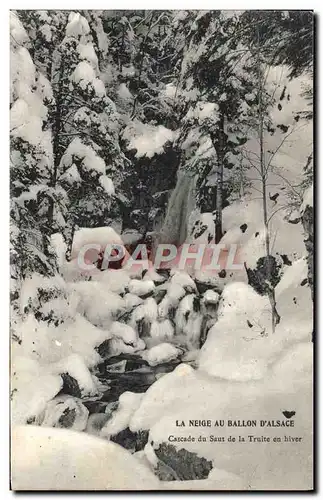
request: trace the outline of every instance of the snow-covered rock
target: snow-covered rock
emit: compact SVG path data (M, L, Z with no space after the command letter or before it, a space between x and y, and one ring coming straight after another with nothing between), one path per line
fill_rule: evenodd
M193 304L195 296L196 295L190 294L184 297L180 302L175 315L176 333L183 333L187 324L190 315L193 310Z
M58 375L48 374L44 372L38 362L28 358L14 356L12 363L11 392L11 407L12 421L13 425L30 423L34 422L41 414L44 410L47 403L59 393L63 385L63 379Z
M63 396L58 396L51 401L47 403L44 413L44 417L41 425L45 427L70 428L76 431L82 431L86 428L89 412L86 407L82 404L81 400L67 395L61 395Z
M129 274L123 269L107 269L100 272L93 274L93 280L100 282L105 286L108 291L120 294L125 292L130 280Z
M112 336L116 337L122 340L125 344L133 346L137 344L138 340L138 335L136 331L130 326L126 324L116 321L114 322L113 322L110 328L110 332Z
M113 413L112 418L108 420L104 426L102 427L100 435L103 437L109 437L114 435L125 429L129 426L130 419L139 406L143 396L143 394L126 391L119 397L119 401L117 410Z
M144 341L143 340L139 338L137 342L133 345L131 344L127 344L120 338L115 337L111 339L110 344L110 354L116 356L120 354L125 353L133 354L140 351L144 350L146 346Z
M159 482L152 472L126 450L114 443L83 433L62 429L56 429L31 426L13 427L11 441L11 478L13 490L103 490L128 490L159 489Z
M147 336L150 334L150 328L152 323L157 319L158 309L156 301L151 297L149 297L141 304L136 308L134 310L131 316L130 324L138 331L140 335Z
M211 290L207 290L203 295L203 302L206 304L210 304L215 305L219 302L220 296L218 293L213 290L209 289Z
M182 271L172 270L171 275L171 285L175 284L180 286L187 292L191 292L189 293L196 291L196 285L194 281L188 273Z
M83 358L78 354L71 354L71 355L49 366L50 372L54 374L67 374L74 379L77 383L80 390L82 396L93 396L98 394L98 389L96 384L94 378L87 367Z
M137 296L137 295L130 293L128 293L124 295L123 300L124 298L125 308L127 309L131 309L141 304L142 304L143 300L142 298Z
M159 364L167 362L177 358L182 352L182 350L178 348L171 344L163 342L147 350L142 353L142 358L148 362L150 366L155 366Z
M154 290L155 286L154 282L150 280L144 280L132 279L129 284L128 288L130 293L140 296L143 296L148 294Z
M92 281L90 282L84 281L75 283L72 286L74 291L79 295L80 299L78 307L78 311L83 314L90 322L96 326L104 328L108 328L110 324L118 313L124 310L124 303L123 298L116 293L109 290L109 287L103 282Z
M82 248L86 245L95 244L100 246L104 250L108 244L114 244L123 245L122 239L112 227L100 227L96 228L82 228L76 231L75 232L73 240L72 253L72 258L76 257Z
M240 476L248 489L272 489L273 484L280 489L311 489L312 451L312 375L313 347L311 342L298 342L282 349L271 364L265 377L258 381L240 382L227 381L207 376L201 370L195 370L187 365L181 364L171 373L165 375L154 383L145 394L140 406L131 419L130 430L150 429L149 440L144 451L150 452L148 444L152 442L154 450L171 435L181 438L191 435L196 441L174 441L171 443L179 449L184 448L214 462L214 467ZM260 420L269 421L286 420L282 412L286 410L295 411L295 423L294 428L271 426L256 428L228 425L229 420L249 421L256 420L258 427ZM204 427L188 427L189 419L219 421L218 426ZM264 435L270 437L270 442L263 441L256 444L249 439L249 434L258 437ZM291 457L291 443L285 440L285 435L302 438L292 444L294 452ZM176 426L176 421L183 421L187 424L182 427ZM272 441L276 435L282 439L279 443ZM205 442L197 439L201 434L207 438ZM235 441L227 439L230 435L235 437ZM246 441L239 440L239 435L243 436ZM223 427L219 424L222 419L225 423ZM286 461L286 455L291 458Z

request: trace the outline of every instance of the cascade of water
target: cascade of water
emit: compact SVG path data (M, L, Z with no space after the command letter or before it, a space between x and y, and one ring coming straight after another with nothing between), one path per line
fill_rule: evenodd
M189 216L196 208L195 190L196 180L196 176L193 176L189 173L179 169L176 186L170 197L165 218L162 227L157 236L156 240L159 240L155 243L167 243L174 244L178 246L182 244L187 238Z

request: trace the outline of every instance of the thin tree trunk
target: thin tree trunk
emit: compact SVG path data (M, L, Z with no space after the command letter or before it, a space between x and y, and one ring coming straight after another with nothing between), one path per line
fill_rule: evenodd
M223 171L224 167L225 145L224 118L224 113L221 113L219 124L219 129L218 138L213 135L211 137L213 145L216 151L217 157L216 185L216 207L215 214L216 212L215 225L215 243L219 243L223 235L222 228L222 221L223 199Z
M67 242L67 246L65 254L65 257L68 262L72 261L71 260L72 249L74 236L75 232L75 223L73 223L72 226L70 235Z
M64 65L62 61L61 64L59 74L59 81L58 92L56 98L56 110L52 129L53 135L53 171L51 176L50 185L53 188L55 188L57 180L58 167L60 162L59 147L59 135L61 128L61 104L63 80ZM48 215L47 220L47 231L49 236L53 232L54 212L55 205L54 200L52 195L49 199ZM48 254L48 249L46 246L46 250L45 254Z
M267 171L265 162L264 147L264 122L263 99L262 101L263 93L262 77L261 66L259 56L259 49L258 52L258 115L260 154L260 166L262 189L263 215L265 234L265 247L266 259L265 268L268 297L271 305L272 333L274 333L276 325L279 323L280 319L276 308L275 291L271 282L272 272L272 268L270 258L270 239L268 221L267 198Z

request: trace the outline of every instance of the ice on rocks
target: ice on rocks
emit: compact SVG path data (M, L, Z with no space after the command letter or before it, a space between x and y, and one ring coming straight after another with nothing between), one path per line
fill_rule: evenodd
M150 335L153 340L157 342L158 341L159 342L170 341L174 336L174 328L172 322L168 319L158 319L152 323L151 326Z

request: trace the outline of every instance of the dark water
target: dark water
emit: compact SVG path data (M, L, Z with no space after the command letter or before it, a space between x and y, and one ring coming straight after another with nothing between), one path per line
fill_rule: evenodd
M102 395L100 399L89 400L84 402L91 413L100 413L105 411L107 403L116 402L123 393L127 391L138 393L145 393L151 385L158 379L161 374L169 373L175 369L177 365L181 363L180 359L175 360L155 366L149 366L147 362L136 355L130 354L121 354L121 355L110 358L98 366L95 374L102 384L109 387ZM125 366L122 366L122 371L117 371L118 365L121 366L122 362L125 362Z

